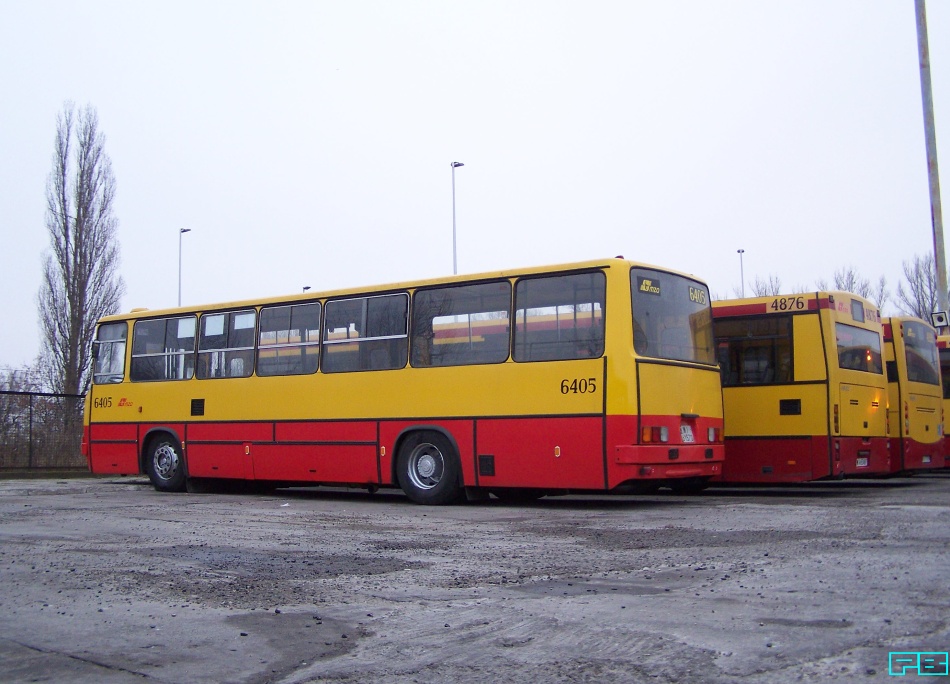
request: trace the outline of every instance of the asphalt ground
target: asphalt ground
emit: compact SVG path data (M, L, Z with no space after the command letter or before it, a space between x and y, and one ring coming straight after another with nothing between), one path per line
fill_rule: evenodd
M0 480L0 682L655 682L940 681L911 669L901 681L889 676L890 652L950 652L950 471L894 480L829 482L781 488L713 489L696 496L565 496L517 506L494 500L447 507L418 507L396 491L295 489L263 494L160 494L141 478Z

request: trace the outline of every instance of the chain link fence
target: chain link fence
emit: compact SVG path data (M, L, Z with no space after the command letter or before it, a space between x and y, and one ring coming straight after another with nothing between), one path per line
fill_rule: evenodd
M88 470L86 460L81 454L84 396L46 393L0 390L0 473L25 470Z

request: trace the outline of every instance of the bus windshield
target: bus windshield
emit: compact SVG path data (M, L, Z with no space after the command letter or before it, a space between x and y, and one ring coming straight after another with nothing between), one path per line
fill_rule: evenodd
M902 326L908 377L910 381L920 382L935 385L940 385L940 374L935 331L924 324L911 321L904 321Z
M707 288L701 283L671 273L634 267L631 272L634 348L637 354L650 357L715 365L711 312Z

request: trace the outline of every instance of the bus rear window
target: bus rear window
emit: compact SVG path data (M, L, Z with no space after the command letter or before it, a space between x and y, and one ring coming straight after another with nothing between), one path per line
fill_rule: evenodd
M666 359L714 365L716 361L714 352L712 322L708 291L704 284L670 273L634 267L631 271L632 302L634 327L633 334L634 349L638 355Z
M839 368L881 374L883 371L880 333L841 323L836 323L836 340Z
M756 385L793 382L792 319L790 314L768 314L770 315L716 320L714 326L723 386Z
M925 324L912 321L903 321L902 326L902 333L904 341L908 380L918 382L935 385L940 385L940 373L935 331Z

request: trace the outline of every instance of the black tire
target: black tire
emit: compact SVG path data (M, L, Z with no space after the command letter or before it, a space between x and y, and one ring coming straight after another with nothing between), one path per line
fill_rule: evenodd
M151 482L156 490L166 492L180 492L185 491L186 480L184 459L181 448L177 440L166 434L154 438L150 441L146 455L145 470Z
M456 502L461 498L463 491L460 474L461 469L457 452L451 441L438 432L416 432L407 437L400 448L397 463L397 479L400 486L407 496L416 503L427 505L442 505Z

